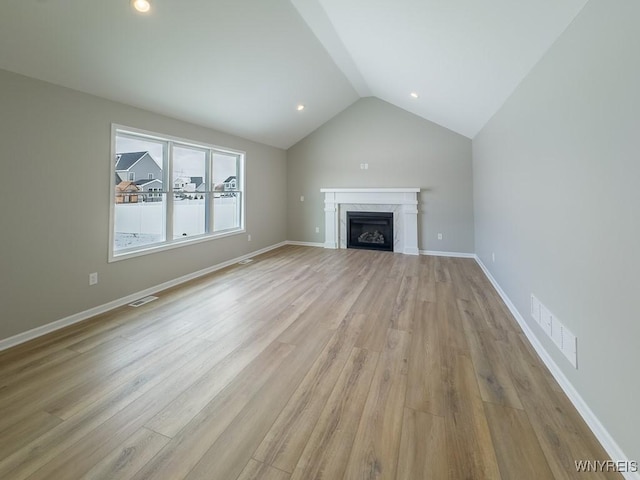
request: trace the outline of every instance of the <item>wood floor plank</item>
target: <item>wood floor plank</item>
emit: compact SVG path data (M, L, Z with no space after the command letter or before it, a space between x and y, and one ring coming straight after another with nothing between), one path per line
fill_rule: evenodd
M452 283L451 276L449 270L449 261L446 257L436 256L434 259L434 268L435 278L436 282L443 283Z
M107 393L139 376L176 353L186 345L195 342L190 336L186 335L173 340L167 344L153 350L146 355L140 357L128 364L124 367L102 377L88 379L76 386L68 389L69 391L44 405L44 410L61 418L67 419L99 399L104 397Z
M35 339L7 350L0 352L0 373L4 372L6 368L13 368L15 364L20 365L50 354L55 351L69 346L84 338L92 336L99 332L119 328L122 320L118 318L120 310L115 310L77 324L59 330Z
M437 257L431 256L418 256L419 268L419 276L423 284L433 284L436 282L435 269L435 258ZM436 299L424 298L419 298L423 301L433 301Z
M488 326L494 331L521 331L516 322L512 322L512 317L503 302L486 277L480 277L475 274L468 276L469 285L479 308L486 321Z
M429 302L420 302L416 312L417 316L414 320L408 364L407 389L405 401L405 405L410 408L434 415L445 416L445 388L442 343L443 336L441 332L443 328L438 321L436 313L436 304Z
M380 352L384 346L388 328L392 325L393 321L392 313L395 305L395 299L400 288L400 282L386 279L381 282L377 282L368 289L367 295L361 297L364 302L366 302L369 319L366 326L356 344L357 347Z
M375 479L395 479L397 465L397 454L399 447L407 379L407 358L410 340L409 333L400 330L388 329L386 341L374 376L351 452L345 475L348 478Z
M364 405L367 398L371 382L378 359L378 353L354 348L345 368L338 379L335 387L310 437L291 477L292 480L332 480L342 478L349 456Z
M465 300L470 301L474 299L473 294L470 288L466 273L467 265L471 264L475 264L475 260L466 258L450 258L449 268L456 299Z
M405 408L402 429L402 434L399 452L397 480L439 480L447 478L447 454L445 430L445 421L443 417L437 416L407 408Z
M0 458L6 458L23 447L52 429L63 422L60 418L43 411L37 411L27 417L27 418L0 432Z
M135 422L145 422L147 415L152 416L158 408L171 401L176 392L181 392L192 380L189 375L176 375L188 362L196 362L199 357L207 354L208 345L195 343L178 358L169 357L166 364L157 364L160 373L156 376L151 375L149 381L145 378L121 386L83 412L77 414L53 428L7 457L0 459L0 478L23 479L50 462L56 459L63 464L68 462L68 456L64 454L65 450L80 443L89 448L96 444L104 446L104 442L113 440L115 432L125 427L135 427ZM41 469L43 476L54 478L50 473L53 469Z
M290 474L277 469L254 459L250 459L246 466L237 479L238 480L289 480Z
M124 443L113 450L89 471L77 480L127 480L131 478L169 442L169 438L163 436L147 429L142 428L129 437Z
M447 411L445 417L445 423L449 473L449 480L456 480L465 478L497 480L501 478L488 424L484 411L484 407L477 384L471 360L466 356L453 353L449 357L447 372Z
M179 433L174 436L167 446L146 465L134 478L140 480L145 479L184 478L198 463L204 455L263 385L275 378L282 363L296 348L290 345L274 342L246 369L187 424Z
M249 401L185 478L185 480L208 480L214 470L219 478L236 478L240 473L283 408L331 337L336 335L335 331L327 331L324 335L309 339L306 343L295 347L289 358L280 368L277 375L273 376Z
M147 427L171 438L186 425L224 388L248 365L256 359L291 323L296 318L297 312L290 312L289 316L284 316L275 321L257 326L256 330L252 335L245 338L238 348L200 377L198 381L178 397L146 424ZM227 344L233 345L235 343L227 342Z
M323 312L322 321L327 328L336 329L352 309L356 301L368 284L368 280L359 279L348 275L341 284L335 286L336 288L327 289L323 294L325 297L333 291L337 293L332 297L327 299Z
M416 296L419 281L417 277L413 276L403 276L400 284L399 291L394 301L394 306L391 315L391 328L406 331L411 331L417 303Z
M44 369L50 369L64 362L73 357L77 357L79 353L75 351L65 348L54 350L53 351L40 357L25 357L29 361L9 363L13 368L9 369L5 369L3 374L0 374L0 383L6 386L19 382L29 382L29 378L37 374Z
M504 479L515 478L522 480L553 480L554 478L533 429L530 424L527 415L524 411L490 403L485 403L485 409L501 474ZM515 437L518 441L514 442Z
M478 317L469 313L475 309L475 302L468 301L460 299L458 303L472 359L482 398L486 402L490 402L519 409L524 409L498 349L497 342L487 330L479 329L473 320Z
M464 330L463 324L455 296L454 289L450 283L439 282L435 284L436 296L436 314L440 332L442 345L449 351L461 355L469 356L469 345Z
M355 314L343 323L316 361L275 422L254 454L254 458L288 472L292 472L335 385L339 376L347 362L367 316L360 314Z

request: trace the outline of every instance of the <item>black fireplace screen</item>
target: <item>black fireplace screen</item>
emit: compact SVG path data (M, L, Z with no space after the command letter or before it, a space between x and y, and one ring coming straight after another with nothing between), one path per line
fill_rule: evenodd
M381 212L361 212L347 212L347 248L353 248L393 251L393 213Z

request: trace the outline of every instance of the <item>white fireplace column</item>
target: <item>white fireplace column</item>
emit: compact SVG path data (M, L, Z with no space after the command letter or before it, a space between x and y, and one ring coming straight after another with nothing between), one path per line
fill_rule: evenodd
M335 192L325 192L325 241L324 248L336 249L339 247L338 238L339 225L338 224L339 219L338 212L338 205L335 201ZM325 190L322 188L321 192Z
M346 234L344 226L346 211L350 209L358 211L371 211L392 212L394 216L394 252L415 255L419 255L417 222L418 210L418 198L419 188L324 188L320 191L325 194L325 240L324 247L333 249L344 248L345 241L342 237Z

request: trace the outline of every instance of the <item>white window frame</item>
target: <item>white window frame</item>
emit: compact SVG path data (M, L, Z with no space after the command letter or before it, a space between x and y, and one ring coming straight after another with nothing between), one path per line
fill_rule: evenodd
M246 152L210 144L112 123L111 131L110 179L109 188L110 195L109 242L108 262L113 262L217 239L245 233L246 194L245 189L245 170ZM240 217L239 226L231 229L213 232L214 198L212 183L209 210L208 209L210 231L200 235L174 239L168 235L164 241L118 252L114 251L116 192L112 181L116 172L114 159L116 155L116 136L121 133L154 140L182 146L208 150L207 159L207 172L209 176L208 181L213 177L212 166L212 153L216 152L238 156L237 184L240 201L239 215ZM165 221L167 225L173 225L173 196L174 186L172 181L171 168L172 164L171 153L167 151L169 157L168 168L163 170L163 185L168 186L157 193L158 198L166 195ZM170 232L173 229L169 226L166 231Z

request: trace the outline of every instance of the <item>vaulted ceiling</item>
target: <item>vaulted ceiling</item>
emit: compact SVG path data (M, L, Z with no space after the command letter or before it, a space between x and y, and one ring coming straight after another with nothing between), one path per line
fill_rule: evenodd
M288 148L361 97L373 95L472 139L583 7L587 0L309 0L151 0L152 12L138 15L127 0L3 0L0 4L0 68L106 98L115 100L282 148ZM296 109L299 103L306 106L301 112Z

